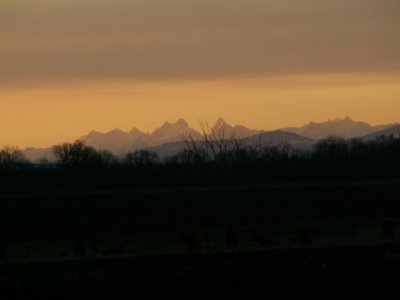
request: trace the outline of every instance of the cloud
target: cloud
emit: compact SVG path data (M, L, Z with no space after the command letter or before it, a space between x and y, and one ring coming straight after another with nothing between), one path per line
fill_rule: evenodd
M41 0L2 0L0 4L0 74L3 88L33 84L46 84L85 80L128 80L210 79L215 78L345 72L398 72L400 68L400 41L397 36L400 25L400 2L393 0L330 0L326 1L314 0L303 1L291 0L233 0L228 2L221 0L186 1L172 0L71 0L67 1Z

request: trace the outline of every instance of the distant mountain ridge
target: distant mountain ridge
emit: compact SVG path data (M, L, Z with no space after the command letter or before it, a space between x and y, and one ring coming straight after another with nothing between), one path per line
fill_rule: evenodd
M238 125L232 126L226 122L225 121L225 120L221 118L222 117L218 118L214 125L211 129L220 136L224 133L224 136L228 138L233 135L238 138L242 138L247 137L258 134L264 132L264 130L260 130L250 129L242 125Z
M335 135L340 136L346 138L353 138L360 137L388 128L392 127L400 124L388 124L384 125L372 126L366 122L354 121L350 117L346 117L342 119L338 118L333 120L329 120L321 123L311 122L301 127L289 127L280 129L283 131L292 132L308 138L315 139L321 139L325 138L330 135Z
M86 135L79 138L82 142L99 150L108 150L117 155L122 155L140 149L157 147L166 144L174 144L178 145L184 138L189 136L195 140L199 140L203 137L203 133L191 128L187 122L183 119L179 119L174 123L166 122L152 132L146 133L134 127L130 131L126 132L119 129L115 129L104 133L96 131L91 131ZM231 126L220 117L213 126L209 128L205 128L206 132L208 129L218 134L223 134L228 138L233 135L239 138L247 137L264 131L258 130L250 129L242 125ZM54 160L54 156L51 148L34 148L30 147L23 151L26 157L32 161L37 162L42 159Z
M199 139L200 135L196 130L189 127L186 121L181 118L174 123L165 122L161 127L157 128L151 133L145 133L136 128L132 128L128 133L118 129L115 129L106 133L102 133L94 131L91 132L87 135L80 138L84 143L97 149L106 149L111 151L116 154L125 153L133 150L155 146L165 143L181 140L181 135L191 135Z
M219 137L223 136L226 138L233 136L240 139L245 138L247 143L252 144L259 144L262 146L273 146L283 142L286 142L298 148L307 149L311 148L315 141L326 137L329 135L336 135L351 138L357 137L367 141L375 138L380 135L397 135L400 131L400 124L396 123L386 125L372 126L364 122L355 121L348 117L341 119L340 118L319 123L311 122L301 127L291 127L270 131L251 129L242 125L230 125L220 117L211 128L206 123L205 128L206 134L209 130L213 132ZM183 139L190 136L195 140L202 140L203 133L191 128L187 122L183 119L179 119L174 123L166 122L150 133L146 133L134 127L130 131L126 132L119 129L115 129L105 133L92 131L79 139L85 143L99 150L108 150L119 156L122 156L129 152L144 148L151 149L159 153L161 157L172 155L183 149L185 145ZM33 162L37 162L43 158L51 161L55 159L54 155L51 148L31 148L24 149L23 154Z
M87 135L80 138L84 143L97 149L106 149L111 151L115 154L122 154L139 149L154 147L164 144L180 141L185 137L191 136L194 140L200 140L204 134L190 127L188 123L183 119L179 119L174 123L166 122L161 126L157 128L151 133L145 133L136 128L134 128L128 132L121 131L119 128L106 133L102 133L94 131L91 132ZM224 133L226 137L234 135L240 137L247 137L263 131L260 130L253 130L241 125L232 126L227 123L220 117L211 129L211 130L217 133Z
M395 125L376 132L371 133L361 138L362 140L367 141L375 140L377 137L382 136L388 136L392 135L395 137L400 137L400 125Z

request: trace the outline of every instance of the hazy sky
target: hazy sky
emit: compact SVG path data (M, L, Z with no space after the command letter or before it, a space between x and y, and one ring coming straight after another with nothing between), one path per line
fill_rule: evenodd
M319 121L345 115L375 123L400 122L400 0L201 0L0 0L0 145L9 144L43 146L74 139L93 129L105 131L117 127L127 130L135 126L149 131L164 121L183 117L195 125L200 120L212 121L220 115L232 123L243 123L251 127L271 129L288 125L300 125L311 120Z

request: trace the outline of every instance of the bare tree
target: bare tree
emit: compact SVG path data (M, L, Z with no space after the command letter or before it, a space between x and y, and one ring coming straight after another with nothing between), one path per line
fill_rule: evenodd
M196 163L200 162L207 163L216 163L225 167L228 163L238 162L253 159L257 159L260 147L256 145L253 146L247 145L247 141L245 138L237 136L235 132L228 132L225 127L223 127L217 130L208 125L208 123L201 122L200 127L202 136L201 139L195 139L192 135L182 136L183 141L185 142L186 147L185 151L180 155L185 155L185 158L192 159L191 163Z
M18 147L12 146L4 146L0 152L0 168L14 168L19 166L28 162L28 161Z
M59 162L62 166L74 169L87 170L102 167L108 166L116 161L116 159L111 152L104 150L98 151L94 148L86 145L78 140L73 143L66 143L59 145L53 147L53 151Z
M238 137L235 132L228 132L225 127L217 129L211 127L206 123L200 123L200 126L202 135L201 139L195 139L192 135L182 136L187 148L178 155L181 160L189 164L205 163L217 165L216 171L221 177L223 185L227 185L228 181L228 177L232 170L235 164L245 162L256 161L260 154L260 141L257 145L250 146L245 138ZM227 247L231 248L235 248L239 245L238 234L238 218L237 199L230 194L230 190L227 186L222 200L227 205L226 210L226 237Z

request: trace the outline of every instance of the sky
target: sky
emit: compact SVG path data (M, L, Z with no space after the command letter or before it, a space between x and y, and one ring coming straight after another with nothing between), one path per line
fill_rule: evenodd
M107 131L117 128L128 130L134 126L149 132L164 122L184 118L195 128L200 121L214 122L220 115L230 123L268 130L346 116L376 124L400 122L400 1L393 0L186 0L0 0L0 145L36 146L43 147L66 141L72 141L92 130Z

